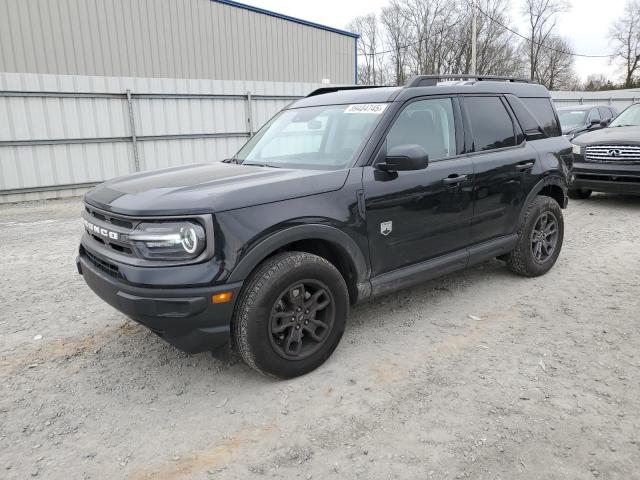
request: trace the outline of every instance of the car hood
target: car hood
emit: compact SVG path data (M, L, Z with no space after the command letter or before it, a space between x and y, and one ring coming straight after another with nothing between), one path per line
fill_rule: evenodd
M617 143L632 144L640 144L640 126L628 126L624 127L608 127L585 133L576 138L574 142L579 145L596 144L613 144Z
M348 170L325 171L238 165L217 162L191 165L139 173L110 180L99 185L85 194L85 201L104 210L127 215L175 215L218 212L337 190L343 186L348 175Z

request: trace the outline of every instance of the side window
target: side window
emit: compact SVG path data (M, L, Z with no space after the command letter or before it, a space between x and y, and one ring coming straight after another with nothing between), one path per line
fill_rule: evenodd
M611 110L607 107L599 107L598 109L600 114L600 118L604 120L607 119L612 118Z
M592 120L596 120L600 121L600 115L597 108L593 108L589 113L587 120L588 125L590 123L591 123Z
M561 135L561 131L557 121L556 115L549 98L519 98L543 128L546 134L551 137Z
M399 115L387 135L387 150L400 145L415 144L422 146L428 154L430 161L450 157L456 155L455 127L452 98L439 98L415 101L409 104Z
M516 141L513 122L500 98L496 97L466 97L464 101L467 113L470 121L472 134L474 141L475 151L482 151L507 147L516 145Z

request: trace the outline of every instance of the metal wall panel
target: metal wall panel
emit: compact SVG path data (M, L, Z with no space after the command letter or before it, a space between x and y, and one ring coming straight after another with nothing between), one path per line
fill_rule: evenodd
M550 92L556 108L567 106L582 105L607 105L615 107L618 111L622 111L631 104L640 102L640 89L628 89L624 90L588 92L574 91L564 91Z
M252 126L254 131L295 98L303 96L322 84L113 77L95 77L0 73L0 202L57 197L80 192L74 185L93 184L135 171L137 162L140 170L163 168L189 163L220 160L232 156L248 138ZM134 151L131 124L132 117L135 126L136 142ZM131 95L131 117L126 93L128 89Z
M355 37L210 0L1 0L0 5L0 71L118 77L224 79L320 83L325 78L332 83L352 83L355 78Z

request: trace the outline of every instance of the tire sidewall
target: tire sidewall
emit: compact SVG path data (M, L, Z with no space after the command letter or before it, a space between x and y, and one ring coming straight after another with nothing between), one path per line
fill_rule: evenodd
M249 317L245 319L246 337L255 365L258 369L268 374L283 378L299 376L316 368L324 362L336 348L344 332L349 308L348 294L344 280L341 275L332 265L316 256L319 261L296 261L294 268L280 268L270 279L269 283L265 285L256 292L255 300L247 313ZM323 346L317 352L306 358L299 360L286 359L276 352L271 342L269 324L272 308L279 297L286 288L295 283L306 279L320 281L329 289L334 303L335 313L333 325Z

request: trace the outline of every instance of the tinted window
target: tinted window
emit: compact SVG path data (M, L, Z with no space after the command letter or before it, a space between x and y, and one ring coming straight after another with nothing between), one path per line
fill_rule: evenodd
M560 130L551 102L549 98L521 98L521 100L543 128L545 132L548 136L560 136Z
M497 97L466 97L464 101L471 125L474 142L475 151L481 151L507 147L516 145L513 123L502 101Z
M595 108L590 111L588 116L587 121L589 124L592 120L596 120L600 121L600 115L597 108Z
M434 160L449 157L456 154L455 129L452 101L449 97L444 99L434 99L422 100L411 103L402 111L395 121L387 136L387 151L396 146L415 144L422 146L429 156L429 160Z
M529 111L518 98L512 95L507 95L506 98L516 116L518 122L524 131L528 134L539 131L542 135L542 129Z

